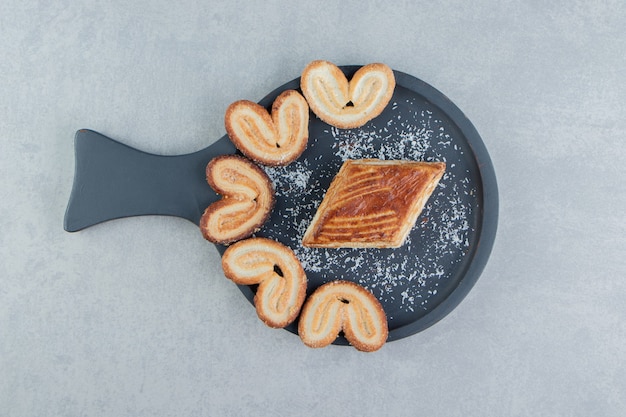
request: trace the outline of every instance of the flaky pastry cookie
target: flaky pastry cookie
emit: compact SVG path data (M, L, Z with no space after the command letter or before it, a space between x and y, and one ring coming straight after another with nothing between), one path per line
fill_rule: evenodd
M277 97L272 106L271 116L265 108L258 104L247 100L240 100L233 103L227 108L225 115L225 125L227 133L234 145L247 157L261 164L275 166L281 166L289 164L298 158L306 148L308 139L309 106L303 96L294 90L286 90Z
M250 285L259 284L257 291L254 298L254 302L258 317L267 325L274 328L284 327L293 322L299 313L305 297L307 285L307 280L305 272L293 251L288 247L276 241L264 238L250 238L235 243L227 248L222 257L222 266L226 277L241 285Z
M304 70L301 77L301 89L312 111L322 120L330 125L345 129L360 127L380 114L388 104L393 94L395 86L395 78L392 70L387 65L379 63L368 64L358 69L350 81L336 65L327 61L319 60L310 63Z
M211 160L206 167L206 176L208 184L223 198L208 206L200 220L200 228L205 239L217 244L229 244L238 240L248 237L260 228L269 217L275 201L273 186L267 174L254 163L243 157L235 155L221 155Z
M346 160L332 182L303 237L302 246L335 248L344 247L356 247L393 248L402 246L415 223L425 204L437 185L445 170L445 162L423 162L395 160L361 159L362 160Z
M307 346L315 348L323 347L332 343L342 331L350 344L360 351L374 351L380 349L386 341L388 336L388 328L386 315L380 303L370 292L360 285L347 281L334 281L323 285L316 289L306 301L301 312L298 325L298 332L301 339Z

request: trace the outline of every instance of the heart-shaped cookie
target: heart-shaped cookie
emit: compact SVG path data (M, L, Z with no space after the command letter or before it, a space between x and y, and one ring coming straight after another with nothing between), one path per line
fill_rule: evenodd
M379 63L368 64L358 69L350 81L336 65L327 61L319 60L311 62L304 70L301 79L301 89L312 111L322 120L330 125L345 129L360 127L380 114L391 100L395 86L395 78L392 70L387 65Z
M388 328L386 315L379 301L368 291L360 285L347 281L332 281L317 288L310 297L306 300L299 318L298 329L299 336L307 346L317 348L327 346L336 339L340 331L343 331L346 338L356 349L363 351L372 351L380 349L387 339L388 335Z
M265 172L254 163L243 157L235 155L221 155L211 160L206 167L206 177L209 184L218 194L222 195L222 199L208 206L200 220L200 228L205 239L217 244L228 244L247 237L259 229L264 222L268 219L275 200L273 187L271 181Z
M258 104L247 100L240 100L233 103L227 108L225 115L225 127L228 135L235 146L247 157L259 163L274 166L284 166L297 159L306 147L308 138L309 107L304 97L294 90L286 90L277 97L272 106L271 116L265 108Z
M258 317L267 325L274 328L282 328L293 322L299 313L306 294L307 280L305 272L293 251L279 242L265 238L250 238L235 243L227 248L222 257L222 265L225 276L240 285L252 285L259 284L254 300Z

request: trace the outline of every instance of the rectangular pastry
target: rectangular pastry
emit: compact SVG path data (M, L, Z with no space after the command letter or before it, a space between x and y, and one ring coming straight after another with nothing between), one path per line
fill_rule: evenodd
M445 162L424 162L397 160L362 159L345 161L329 188L303 238L302 246L331 248L350 247L394 248L402 246L415 223L425 204L445 172Z

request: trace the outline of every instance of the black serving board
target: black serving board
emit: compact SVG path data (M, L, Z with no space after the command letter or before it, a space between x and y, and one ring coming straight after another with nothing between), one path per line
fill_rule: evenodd
M256 235L275 239L292 248L302 262L307 274L309 294L322 283L337 279L350 280L366 287L381 301L388 318L390 341L409 336L428 328L451 312L470 291L486 264L495 240L498 218L498 192L494 169L487 151L476 129L458 108L439 91L417 78L394 70L397 84L392 99L382 114L361 128L344 130L331 127L310 113L308 147L298 160L286 167L264 167L276 188L276 205L269 220ZM111 219L141 215L170 215L185 218L198 224L205 207L220 198L205 182L205 166L214 156L238 152L226 136L201 151L186 155L162 156L142 152L90 130L79 130L75 136L76 162L74 183L65 218L65 230L73 232ZM396 249L326 249L301 247L301 238L331 182L344 160L361 158L400 159L447 162L446 173L423 210L405 245ZM299 89L299 77L278 88L258 103L269 109L277 96L286 89ZM256 287L240 286L242 293L252 302ZM360 66L346 66L342 69L349 79ZM297 322L286 329L297 334ZM348 344L341 336L334 344ZM216 244L221 255L226 248Z

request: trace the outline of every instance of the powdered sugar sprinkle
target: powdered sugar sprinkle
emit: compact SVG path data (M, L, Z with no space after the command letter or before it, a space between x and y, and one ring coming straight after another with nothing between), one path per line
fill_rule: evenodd
M325 125L320 131L310 137L308 153L287 167L265 167L275 187L278 201L271 223L260 232L265 236L277 239L292 248L300 260L309 277L309 282L315 286L336 279L344 279L356 282L373 292L385 306L390 322L397 316L408 314L422 314L446 292L441 290L458 271L474 240L476 228L476 213L479 202L477 189L471 178L473 160L467 156L467 146L458 137L458 131L426 104L407 100L390 102L390 113L401 113L401 117L380 117L358 129L343 130ZM390 160L442 161L447 163L446 173L428 201L404 245L397 249L338 249L306 248L301 245L302 238L323 197L328 185L345 160L362 158L376 158Z

